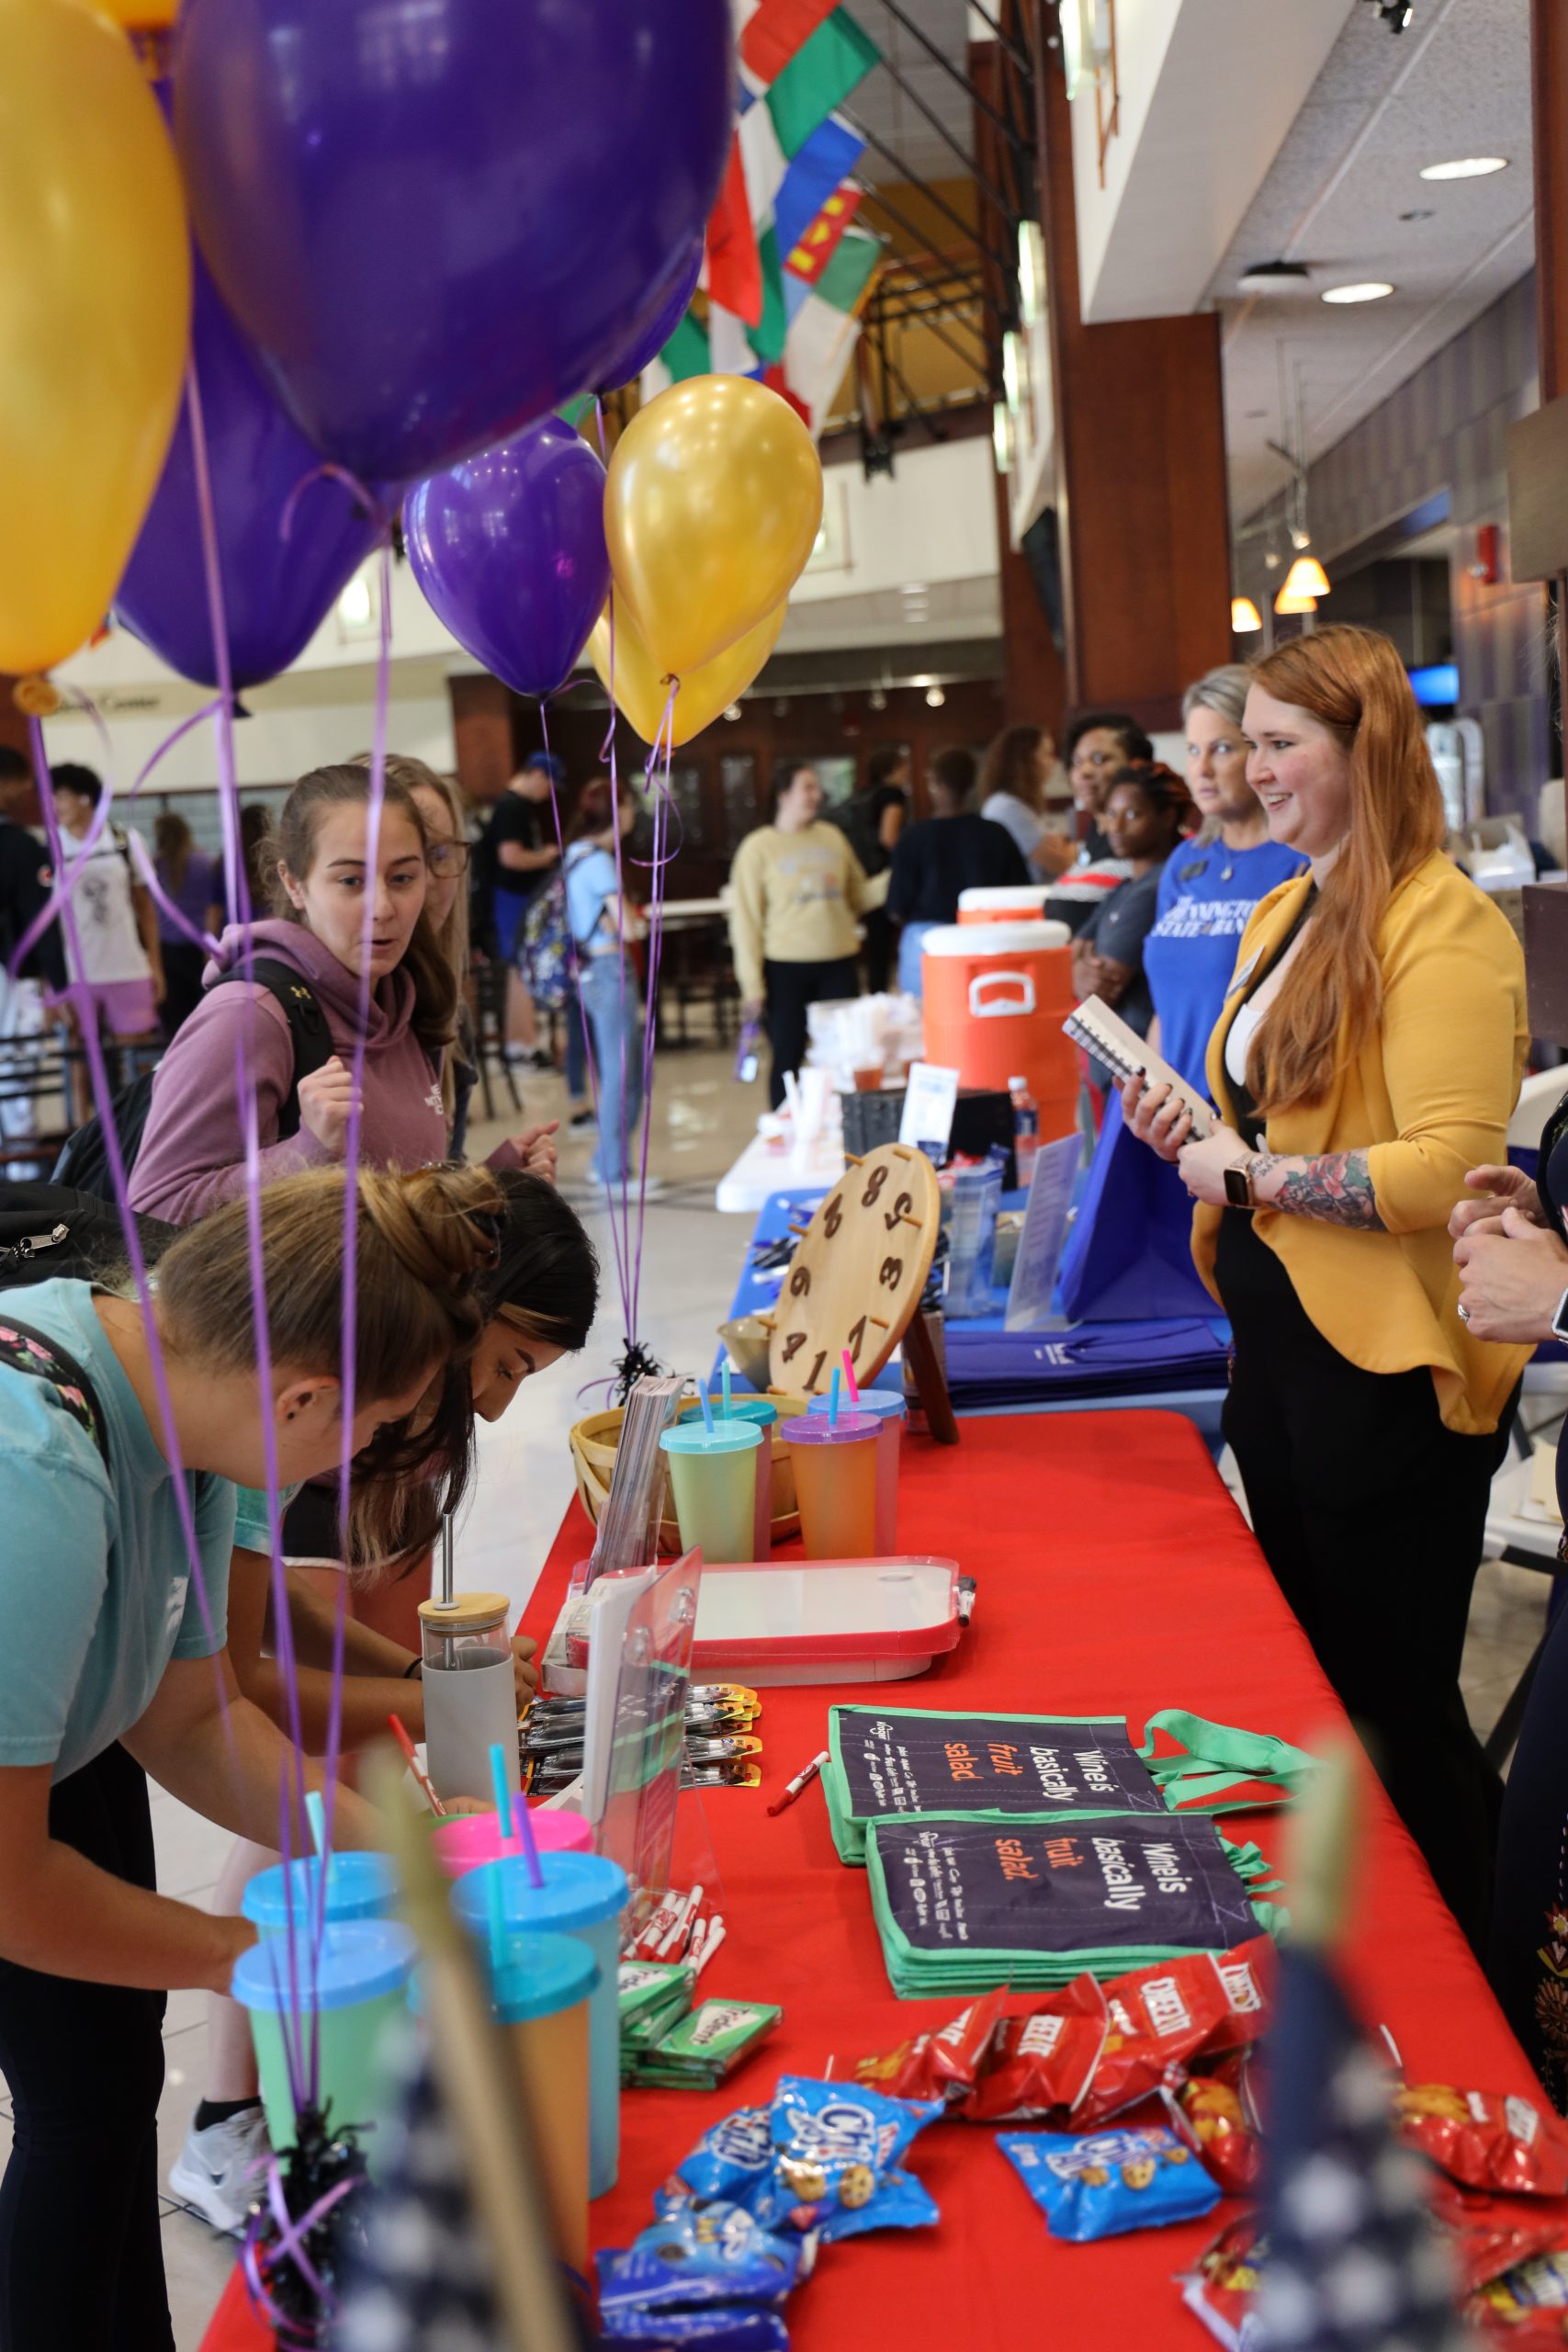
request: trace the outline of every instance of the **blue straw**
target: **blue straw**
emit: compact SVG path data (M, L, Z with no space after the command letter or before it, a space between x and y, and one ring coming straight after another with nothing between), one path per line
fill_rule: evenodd
M487 1873L489 1920L492 1984L498 1979L504 1963L506 1945L506 1928L502 1866L499 1861L489 1866Z
M831 1378L828 1418L830 1430L835 1428L839 1411L842 1376L840 1368L835 1366Z
M710 1437L715 1433L715 1420L710 1401L705 1383L700 1383L698 1390L700 1403L706 1434Z
M731 1377L729 1361L726 1353L721 1368L721 1380L723 1412L727 1420L731 1415Z
M513 1815L512 1798L506 1773L504 1749L502 1743L496 1742L489 1748L493 1788L502 1839L508 1846L514 1841L516 1833Z
M320 1792L312 1791L307 1793L304 1801L315 1851L318 1857L324 1857L327 1850L323 1798Z

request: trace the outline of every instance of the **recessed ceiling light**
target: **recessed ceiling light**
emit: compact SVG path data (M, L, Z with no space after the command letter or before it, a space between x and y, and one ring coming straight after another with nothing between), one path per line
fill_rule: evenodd
M1460 158L1422 167L1419 175L1425 181L1441 181L1465 179L1491 175L1508 167L1509 159L1498 155Z
M925 699L928 706L933 708L940 708L945 705L945 692L940 684L933 684L927 689Z
M903 584L902 593L905 597L923 599L927 594L926 584L921 582L910 582Z
M1391 296L1394 290L1393 284L1385 281L1367 281L1341 285L1325 288L1320 298L1325 303L1336 305L1350 305L1374 301Z

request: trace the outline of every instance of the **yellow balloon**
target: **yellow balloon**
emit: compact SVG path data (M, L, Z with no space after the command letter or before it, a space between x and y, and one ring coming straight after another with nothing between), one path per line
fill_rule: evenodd
M73 0L0 0L0 671L33 672L62 660L90 635L107 611L160 476L177 414L189 334L190 259L184 197L172 146L158 107L122 31Z
M807 429L789 402L753 379L705 375L673 385L638 412L611 458L605 496L605 527L615 580L653 659L682 679L728 648L784 601L810 554L820 525L823 497L820 461Z
M115 22L132 31L149 31L173 28L177 12L178 0L89 0L89 4Z
M711 662L690 671L681 678L674 702L671 736L672 747L681 747L705 729L755 680L771 654L783 626L787 605L783 603ZM616 602L615 620L613 699L642 741L651 745L658 737L670 695L671 676L649 653L623 603ZM607 605L592 631L587 650L603 684L611 692L611 615Z

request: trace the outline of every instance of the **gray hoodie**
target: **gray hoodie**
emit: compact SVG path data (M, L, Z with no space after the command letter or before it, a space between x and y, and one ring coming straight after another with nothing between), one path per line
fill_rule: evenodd
M243 1030L249 1082L255 1098L263 1182L328 1163L333 1155L303 1127L290 1138L278 1140L279 1114L293 1086L293 1049L286 1015L275 997L258 984L221 979L243 964L244 928L231 924L204 976L205 999L178 1032L155 1075L146 1128L130 1177L131 1205L138 1211L184 1225L243 1193L245 1174L236 1049ZM412 1030L414 983L400 967L378 981L371 997L365 1057L360 1157L367 1166L413 1168L446 1158L447 1136L439 1074ZM356 1035L360 981L306 927L272 919L250 926L255 953L291 967L309 982L324 1013L336 1054L351 1064Z

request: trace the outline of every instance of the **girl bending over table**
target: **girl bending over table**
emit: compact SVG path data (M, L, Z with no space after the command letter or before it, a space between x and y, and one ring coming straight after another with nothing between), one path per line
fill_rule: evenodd
M475 1415L492 1423L505 1415L523 1383L584 1345L598 1305L598 1260L581 1222L547 1182L519 1170L497 1176L502 1200L498 1260L479 1279L485 1323L476 1349L451 1374ZM220 2230L240 2230L248 2215L253 2165L268 2149L248 2014L221 1990L209 1996L206 2090L170 2175L170 2190ZM267 1504L264 1492L242 1491L230 1581L231 1655L241 1689L281 1726L289 1724L289 1694L276 1659ZM416 1742L425 1736L420 1654L345 1615L340 1741L346 1754L385 1733L389 1714L398 1716ZM338 1604L319 1589L319 1572L286 1569L301 1724L308 1751L320 1755L327 1745ZM230 1854L212 1898L215 1911L235 1911L252 1877L279 1859L271 1843L243 1840ZM520 1710L537 1685L534 1641L519 1636L513 1644ZM427 1557L422 1546L416 1559L355 1573L360 1587L413 1572Z
M10 2352L173 2352L160 2238L156 2131L167 1988L227 1989L234 1960L255 1939L250 1924L159 1896L145 1770L182 1801L244 1838L273 1837L291 1752L278 1729L238 1688L223 1642L237 1484L265 1479L264 1426L270 1425L279 1475L294 1481L325 1470L341 1456L344 1173L323 1170L272 1186L261 1199L261 1256L272 1344L269 1388L257 1379L246 1204L222 1207L165 1252L151 1316L133 1299L63 1280L13 1294L0 1320L0 1518L7 1535L0 1579L0 2064L14 2104L14 2146L0 2188L0 2336ZM423 1464L457 1493L471 1450L471 1422L457 1396L437 1430L409 1425L435 1373L477 1340L485 1317L477 1276L495 1250L496 1184L480 1171L431 1170L413 1176L358 1175L355 1418L347 1436L366 1464L357 1510L372 1534L412 1471ZM345 1846L374 1843L374 1817L350 1790L335 1792L335 1838ZM193 1579L170 1456L176 1451L191 1501L201 1574ZM155 1340L166 1368L173 1432L160 1408L152 1364Z

